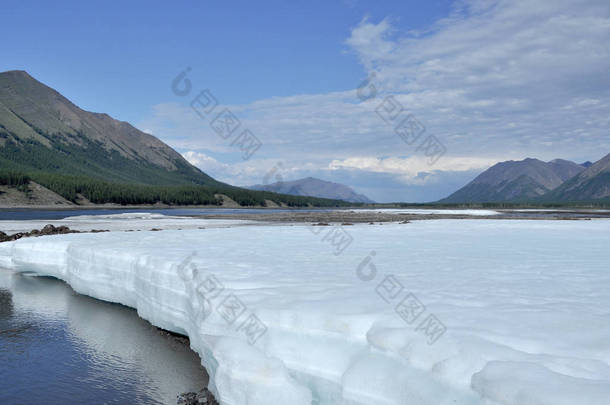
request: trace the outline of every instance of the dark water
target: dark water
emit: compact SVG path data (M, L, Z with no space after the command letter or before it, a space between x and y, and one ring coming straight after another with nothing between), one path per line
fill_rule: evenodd
M167 209L131 208L129 209L100 209L78 210L43 210L21 209L0 209L0 220L42 220L46 219L53 220L62 219L73 216L88 215L103 215L118 214L134 212L143 212L156 213L171 216L185 216L208 215L216 214L223 215L227 214L248 213L253 214L283 212L290 211L287 209L237 209L215 208L210 209L202 208L185 208ZM323 211L327 209L299 209L299 212L304 212Z
M176 404L176 394L187 391L195 391L207 386L207 376L196 353L174 339L160 334L156 328L138 317L134 310L118 305L106 303L77 294L66 284L56 279L16 274L0 268L0 404Z
M560 211L539 211L534 210L530 211L501 211L502 216L511 218L529 218L552 219L572 219L595 218L606 218L610 217L610 211L606 210L598 210Z
M295 211L302 212L314 212L336 210L331 208L293 209L240 209L218 208L181 208L161 209L139 208L115 208L109 209L44 210L32 209L0 209L0 220L58 220L73 216L90 215L105 215L140 212L155 213L171 216L225 215L238 214L266 214ZM541 211L537 210L521 211L501 210L502 216L507 217L555 218L601 218L610 217L610 210L586 210L564 211ZM378 211L383 212L383 208Z

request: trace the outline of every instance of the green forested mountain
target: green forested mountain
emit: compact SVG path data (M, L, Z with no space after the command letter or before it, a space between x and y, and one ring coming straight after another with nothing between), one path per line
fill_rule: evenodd
M0 184L27 188L27 181L33 180L74 203L81 196L95 203L148 204L159 202L170 204L220 204L216 194L224 194L242 205L265 205L266 200L290 206L327 206L348 205L343 201L306 197L298 197L274 193L248 190L218 182L189 163L178 153L158 139L135 128L128 123L115 120L106 114L94 113L82 110L56 91L34 79L24 71L0 72Z
M114 182L133 182L158 185L181 184L219 185L216 181L190 164L179 154L158 139L139 130L127 123L118 121L105 114L92 113L82 110L56 91L39 82L23 71L0 72L0 165L5 168L28 171L32 170L79 176L88 176Z

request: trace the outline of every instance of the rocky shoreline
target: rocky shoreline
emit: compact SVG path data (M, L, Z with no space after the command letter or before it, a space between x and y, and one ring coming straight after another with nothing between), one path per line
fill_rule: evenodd
M177 396L177 405L219 405L214 396L206 387L198 392L188 392L182 393ZM162 335L178 344L190 346L190 340L187 336L156 327L157 331Z
M205 388L198 392L199 393L194 392L182 393L177 396L177 405L219 405L212 393L206 388Z
M9 235L1 231L0 232L0 243L3 242L14 241L26 237L34 237L52 235L75 233L83 233L83 231L73 230L66 226L62 226L56 227L52 224L48 224L39 230L35 229L29 232L18 232L14 234ZM88 233L92 233L109 232L106 230L95 230L87 231Z

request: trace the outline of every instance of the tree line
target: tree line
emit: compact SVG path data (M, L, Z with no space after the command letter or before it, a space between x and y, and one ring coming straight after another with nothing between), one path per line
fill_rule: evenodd
M28 173L4 169L0 169L0 184L17 187L27 187L30 181L38 183L74 203L78 203L83 197L95 204L113 203L123 205L151 205L157 203L172 205L221 205L223 200L216 195L223 194L235 201L241 206L266 206L268 201L291 207L337 207L354 205L343 201L319 198L288 195L262 191L249 190L223 184L207 186L193 184L187 185L160 186L154 185L127 183L116 183L83 176L73 176L44 172L32 172Z

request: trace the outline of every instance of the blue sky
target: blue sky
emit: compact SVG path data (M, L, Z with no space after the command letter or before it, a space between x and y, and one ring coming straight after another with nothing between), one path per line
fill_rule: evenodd
M148 113L152 105L168 101L168 84L178 71L191 65L195 80L211 86L227 103L240 104L276 96L289 96L297 94L313 94L351 89L366 75L356 56L344 43L353 28L366 16L379 20L393 14L410 27L423 28L448 12L450 2L442 1L418 4L414 1L380 2L336 1L266 1L262 2L244 1L223 2L219 1L92 1L84 2L12 1L3 1L2 50L5 55L0 62L1 70L24 69L40 80L56 88L82 108L106 112L113 116L135 123Z
M347 184L378 201L430 201L446 196L496 161L528 157L595 160L610 152L610 3L600 0L544 1L534 0L386 1L347 0L295 2L273 1L96 2L62 2L4 1L0 70L23 69L85 109L109 114L159 137L211 175L236 185L260 184L266 173L278 166L281 179L289 180L310 175ZM224 109L228 108L263 144L247 161L230 140L221 138L188 106L195 95L208 88ZM399 138L393 127L375 112L389 95L425 128L424 136L410 145ZM418 144L432 134L447 150L433 165ZM171 91L172 80L187 66L194 92L182 98ZM355 89L372 73L377 96L363 101Z

